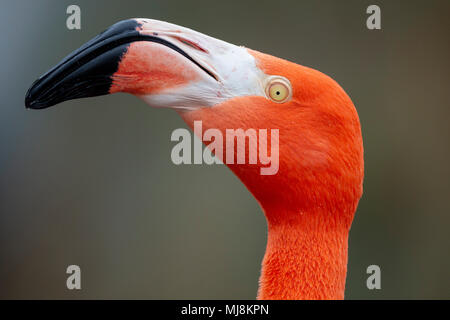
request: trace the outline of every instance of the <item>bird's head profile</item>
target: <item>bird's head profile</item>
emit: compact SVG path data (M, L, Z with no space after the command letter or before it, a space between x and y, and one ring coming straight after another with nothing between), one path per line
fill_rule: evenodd
M117 23L72 53L36 81L28 91L25 103L28 108L41 109L72 99L122 92L130 93L139 97L152 107L174 108L191 128L195 121L201 121L203 131L210 129L218 130L225 138L228 130L242 129L247 147L241 151L238 143L231 150L223 142L221 158L249 189L264 209L269 224L295 223L299 220L311 219L311 224L323 223L326 229L339 225L348 232L357 204L362 193L363 169L363 149L360 125L357 113L349 97L334 80L320 72L279 58L225 42L177 25L150 19L130 19ZM267 148L267 154L278 155L270 173L267 165L258 156L255 163L248 163L251 157L249 145L253 133L261 140L260 129L267 132L266 145L259 145L256 154ZM244 151L246 163L226 162L227 154L233 154ZM207 145L213 139L203 139Z

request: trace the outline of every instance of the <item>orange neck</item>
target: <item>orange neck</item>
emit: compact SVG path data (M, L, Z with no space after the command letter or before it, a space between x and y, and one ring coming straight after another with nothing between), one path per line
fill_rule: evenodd
M258 295L258 299L343 299L345 286L347 260L348 232L349 227L336 221L332 223L323 223L323 219L333 220L333 216L320 213L297 213L297 218L286 220L271 221L266 211L268 219L268 241L265 255L263 260Z

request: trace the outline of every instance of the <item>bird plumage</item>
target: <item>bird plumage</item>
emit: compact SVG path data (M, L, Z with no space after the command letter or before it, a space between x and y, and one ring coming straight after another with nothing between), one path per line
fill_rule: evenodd
M264 163L248 164L226 163L255 197L263 209L268 225L268 242L262 266L258 299L342 299L344 295L347 260L348 233L362 192L364 169L362 136L358 116L351 99L334 80L320 72L285 60L218 40L188 29L164 22L145 19L134 19L118 23L77 51L37 81L27 93L26 106L33 108L44 108L69 99L119 92L127 92L136 95L152 106L174 108L191 128L195 121L201 121L204 129L217 129L225 135L227 129L277 129L279 133L279 170L274 175L261 175L260 170ZM282 100L273 99L268 90L274 78L280 81L289 94ZM229 150L224 145L223 158L227 152L236 153L238 149ZM95 87L92 79L101 79L101 86ZM272 147L269 138L268 151ZM250 156L246 148L246 160Z

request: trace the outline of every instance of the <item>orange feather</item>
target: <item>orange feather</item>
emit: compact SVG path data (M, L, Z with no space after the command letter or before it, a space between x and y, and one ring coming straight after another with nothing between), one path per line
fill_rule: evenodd
M191 128L195 120L202 120L204 129L218 128L225 137L225 130L230 128L279 129L279 172L275 175L262 176L259 169L261 165L243 165L227 164L242 181L262 206L268 222L268 241L262 269L258 299L342 299L344 294L347 260L347 248L348 234L358 202L362 194L363 173L364 169L362 137L358 115L351 100L344 91L334 80L320 72L276 57L249 50L258 62L258 67L268 74L282 75L290 80L293 90L292 101L280 105L262 97L247 96L234 98L214 107L179 113Z

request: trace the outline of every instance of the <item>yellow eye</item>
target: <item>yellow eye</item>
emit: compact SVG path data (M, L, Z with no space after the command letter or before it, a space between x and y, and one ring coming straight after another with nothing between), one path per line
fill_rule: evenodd
M266 92L269 98L273 101L278 103L282 103L285 102L291 98L291 89L290 85L287 80L281 78L277 78L269 82L266 88Z

